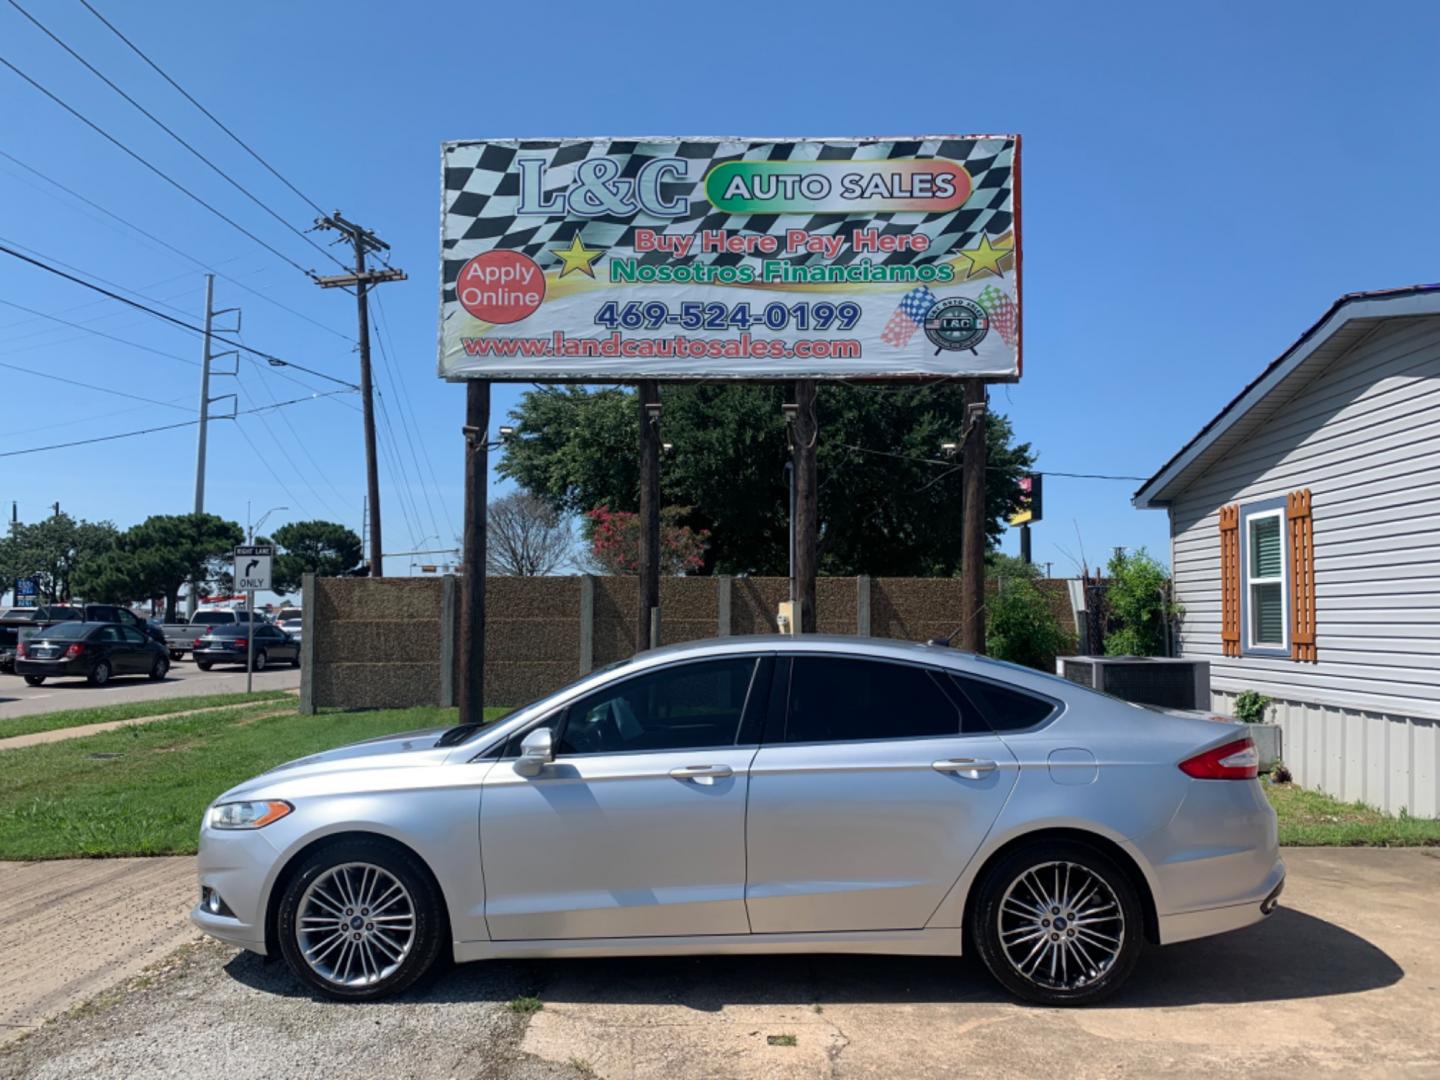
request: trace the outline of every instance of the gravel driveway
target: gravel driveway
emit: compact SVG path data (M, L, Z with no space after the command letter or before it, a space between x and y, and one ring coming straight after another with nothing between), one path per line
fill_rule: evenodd
M1047 1010L1015 1006L968 960L867 957L744 957L512 962L472 965L450 971L423 991L380 1005L343 1005L311 998L278 965L210 943L191 948L130 987L0 1050L0 1077L337 1077L531 1077L710 1078L1036 1076L1204 1076L1262 1072L1268 1076L1433 1077L1440 1073L1440 943L1430 931L1433 903L1440 894L1440 859L1435 852L1313 849L1287 852L1291 873L1283 907L1269 922L1234 935L1149 952L1131 984L1112 1004L1085 1010ZM545 1003L533 1015L517 1007L531 994Z

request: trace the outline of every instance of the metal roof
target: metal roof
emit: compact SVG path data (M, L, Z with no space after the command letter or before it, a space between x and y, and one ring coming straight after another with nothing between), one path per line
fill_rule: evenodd
M1174 492L1182 488L1230 446L1243 437L1241 421L1262 422L1279 409L1283 402L1273 393L1284 384L1293 391L1312 371L1321 370L1371 333L1383 320L1440 314L1440 284L1422 284L1393 289L1352 293L1340 297L1297 341L1271 363L1133 494L1132 504L1141 509L1166 506Z

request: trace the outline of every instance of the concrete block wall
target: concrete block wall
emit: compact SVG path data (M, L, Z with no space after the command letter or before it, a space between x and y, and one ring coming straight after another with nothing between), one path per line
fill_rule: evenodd
M459 582L452 578L307 578L304 587L304 639L301 710L454 704L459 672ZM633 655L637 596L635 577L569 577L537 578L492 577L487 580L486 705L513 706L528 702L595 668ZM951 635L959 624L960 581L953 578L859 578L822 578L817 583L817 622L820 633L869 635L919 641ZM661 642L667 644L718 636L777 633L777 606L789 596L787 578L687 577L661 579ZM1064 597L1063 582L1041 583Z

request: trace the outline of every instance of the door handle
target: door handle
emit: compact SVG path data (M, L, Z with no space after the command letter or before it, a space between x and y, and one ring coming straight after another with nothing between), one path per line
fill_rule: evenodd
M675 768L669 771L669 775L673 778L683 780L705 778L722 778L732 776L734 771L731 766L723 764L713 764L711 765L695 765Z
M940 759L932 763L932 768L939 772L957 774L970 779L979 779L982 775L995 771L998 767L996 762L991 760L968 758Z

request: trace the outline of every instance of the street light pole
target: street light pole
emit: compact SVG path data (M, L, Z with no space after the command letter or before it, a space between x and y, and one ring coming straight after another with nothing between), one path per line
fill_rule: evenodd
M246 692L251 694L253 687L253 663L255 624L255 589L246 589L246 613L247 627ZM249 522L249 505L247 501L247 544L253 544L255 532L271 514L277 511L288 510L288 506L273 507L262 514L260 519L252 525Z

